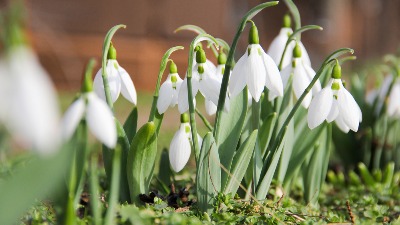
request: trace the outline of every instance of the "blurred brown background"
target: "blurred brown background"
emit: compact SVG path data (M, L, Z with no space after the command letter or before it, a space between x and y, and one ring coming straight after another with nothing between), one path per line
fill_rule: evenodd
M28 14L28 26L33 44L45 66L60 89L73 90L79 88L83 66L91 56L100 59L104 36L111 27L117 24L126 24L127 28L116 33L113 40L118 52L118 61L131 75L138 90L150 90L154 88L161 58L166 50L177 45L185 46L185 50L174 53L172 57L177 64L182 77L187 65L188 46L196 34L186 31L178 33L173 32L177 27L187 24L198 25L215 37L223 38L230 44L242 16L252 7L262 2L254 0L206 0L198 1L176 0L149 0L145 1L133 0L108 1L102 0L35 0L26 2ZM309 31L303 34L302 40L309 52L314 69L318 69L320 62L332 51L341 47L353 47L359 60L354 64L361 64L374 59L379 59L383 54L395 52L399 46L400 30L398 22L400 18L400 0L295 0L302 16L302 25L315 24L323 27L324 31ZM266 51L274 36L278 34L283 14L288 11L285 5L282 1L278 6L267 8L254 18L260 32L261 43ZM247 43L247 32L245 32L238 45L237 58L241 55Z

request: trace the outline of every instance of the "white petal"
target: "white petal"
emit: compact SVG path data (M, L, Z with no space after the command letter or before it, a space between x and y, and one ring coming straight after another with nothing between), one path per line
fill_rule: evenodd
M210 78L210 76L206 74L203 74L203 78L199 83L199 89L202 94L205 98L210 100L216 105L218 104L219 94L221 86L221 84L218 80L214 78Z
M189 160L191 152L191 146L188 138L184 130L180 129L175 133L175 134L171 142L169 152L169 157L171 166L174 171L177 172L181 171Z
M388 98L388 101L387 112L389 116L394 116L399 113L398 112L400 109L400 84L398 81L397 83L393 85L391 92Z
M308 54L307 51L302 43L303 42L299 42L299 46L300 46L302 52L302 56L301 58L303 62L307 65L311 67L311 62Z
M327 117L330 111L332 104L333 98L333 94L330 86L329 86L325 88L313 98L310 104L308 111L307 119L309 128L313 129L321 124Z
M295 95L298 100L300 97L303 93L310 83L310 80L301 63L297 63L295 69L294 67L293 76L293 84L292 84ZM301 104L304 108L308 108L310 104L312 97L312 93L309 92L305 97L302 102Z
M178 96L178 109L181 114L189 110L188 93L187 80L186 76L180 87L179 93ZM192 87L194 106L195 104L195 97L198 91L198 81L195 76L192 79Z
M64 140L69 140L72 136L76 129L79 123L82 119L85 111L85 100L81 97L76 100L76 101L72 103L65 113L61 123L62 127L62 136Z
M118 67L118 63L114 60L108 60L107 62L106 71L109 85L111 98L113 102L115 102L119 96L119 95L121 91L121 79L119 75L119 73L117 69ZM102 99L106 101L104 86L102 76L102 69L100 69L97 73L95 77L93 85L94 85L94 90L97 95Z
M137 103L137 95L135 87L131 78L127 72L122 67L118 67L119 74L121 79L121 92L122 94L127 100L136 105Z
M12 49L9 56L8 61L10 81L11 89L10 87L9 106L9 113L6 124L14 136L21 139L28 147L32 147L41 153L50 153L57 150L60 138L59 129L59 112L56 91L46 71L41 66L35 55L29 48L22 47Z
M209 100L205 100L205 106L207 114L211 116L211 115L215 114L217 110L217 106L211 101Z
M329 113L326 119L328 123L330 123L336 119L338 117L339 113L338 105L337 100L334 99L332 102L332 105Z
M338 100L339 113L344 122L349 128L355 132L359 129L358 128L360 120L360 116L359 109L358 105L351 94L341 85L341 86L338 92L338 97L337 102Z
M279 35L273 40L267 52L271 57L277 66L278 66L280 61L289 35L293 33L292 29L290 28L281 28ZM290 49L287 49L283 62L283 67L285 67L290 64L291 58L291 54L289 50Z
M112 112L106 103L98 98L97 96L90 92L87 96L88 100L86 116L86 120L89 128L95 137L107 146L107 147L112 149L115 148L117 140L117 134L116 127L114 119Z
M345 133L348 133L350 129L345 123L343 120L344 119L340 116L338 116L335 120L335 122L339 129Z
M279 71L277 67L274 63L270 56L268 56L264 51L262 55L264 66L265 66L266 74L265 86L272 92L276 95L279 96L283 96L283 84L281 76Z
M379 97L381 101L384 101L387 95L387 91L388 92L393 79L393 76L391 75L387 75L389 76L386 76L383 82L379 93Z
M246 62L248 57L246 52L239 60L234 67L229 82L229 91L232 97L234 97L240 93L244 88L246 84L246 80L245 76L247 76L247 74L245 62Z
M168 79L161 85L159 92L159 96L157 102L157 107L159 114L163 114L168 108L168 106L170 106L173 100L174 90L172 86L172 82Z
M245 61L247 69L248 70L246 74L246 82L249 90L252 96L256 102L258 102L264 89L264 86L266 82L267 72L263 62L262 51L261 46L257 44L252 44L254 45L249 45L250 53L250 54L246 62Z
M313 80L316 74L316 73L310 66L303 62L302 63L302 64L308 77L309 77L310 83ZM314 85L313 84L312 90L312 94L313 96L319 92L321 91L321 84L319 80L318 79Z

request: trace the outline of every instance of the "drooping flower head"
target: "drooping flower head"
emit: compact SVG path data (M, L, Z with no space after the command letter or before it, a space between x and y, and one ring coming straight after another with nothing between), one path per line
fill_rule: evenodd
M82 92L80 97L72 103L65 113L64 117L62 120L62 135L64 140L69 140L72 136L82 119L85 119L91 132L92 132L94 136L108 147L112 149L116 146L117 138L117 132L113 114L108 105L93 92L93 87L91 73L86 72L82 88Z
M198 91L203 95L206 101L209 100L213 102L216 106L218 103L219 91L221 84L215 76L216 67L210 62L206 59L206 55L204 51L201 46L197 46L195 52L196 50L196 62L193 67L192 80L192 87L193 99L197 95ZM187 77L185 77L181 86L178 97L178 108L180 113L186 112L189 108L188 100L188 96Z
M116 50L112 44L110 44L109 50L107 55L107 59L106 72L109 85L112 102L116 101L121 93L127 100L136 105L137 101L137 94L134 85L130 76L125 69L120 66L117 61L117 54ZM97 73L94 80L94 90L97 95L102 99L106 101L104 86L102 75L102 68Z
M215 76L219 83L218 93L220 92L220 88L222 83L223 75L225 71L225 66L227 59L226 55L221 49L221 51L218 56L218 61L217 59L218 64L216 69L216 73ZM216 113L217 109L217 105L215 104L210 100L206 100L205 103L205 105L206 111L208 115L212 115ZM225 100L224 109L227 113L229 110L230 104L230 100L229 93L227 93Z
M270 46L267 52L271 57L274 61L277 66L278 66L281 60L284 49L289 36L293 33L293 31L291 27L291 20L290 15L286 14L285 14L283 18L283 24L281 29L280 32L277 37L275 37ZM282 68L284 68L289 65L290 65L292 58L292 52L296 44L292 41L288 46L283 59L282 64ZM309 66L311 66L311 62L307 52L304 46L301 42L297 42L300 47L303 53L301 59L302 57L303 62Z
M302 55L302 51L300 46L297 43L293 51L293 59L292 64L287 65L281 72L283 84L286 89L290 76L293 76L292 82L292 86L295 97L299 99L300 97L311 82L314 77L316 73L310 66L303 62ZM317 94L321 89L321 85L318 79L312 88L312 92L307 94L301 103L304 108L308 108L310 104L313 95ZM269 93L269 100L273 99L278 96Z
M171 142L169 150L169 157L171 166L174 171L177 172L181 171L187 163L190 157L191 151L191 128L189 122L189 117L187 113L183 113L185 114L181 114L181 122L179 130L175 134ZM197 133L198 137L199 143L203 142L201 138Z
M249 35L249 44L246 52L238 61L233 70L229 85L229 90L232 97L238 95L244 88L247 85L249 91L254 100L258 102L264 89L264 85L272 93L277 96L283 96L283 86L279 71L276 65L271 57L265 53L263 49L259 44L258 30L254 23L251 20L252 24Z
M335 121L337 125L343 132L347 133L350 129L355 132L358 130L359 124L362 120L362 114L361 110L353 97L344 87L341 80L341 67L337 61L336 64L333 68L332 73L332 77L325 88L324 88L312 99L308 113L308 125L310 129L313 129L321 124L325 120L330 123L330 122Z
M178 72L176 64L171 60L170 65L169 74L167 78L163 84L161 85L159 93L159 97L157 101L157 108L159 113L162 114L166 111L168 107L174 107L178 102L178 95L182 82L182 80L179 75Z

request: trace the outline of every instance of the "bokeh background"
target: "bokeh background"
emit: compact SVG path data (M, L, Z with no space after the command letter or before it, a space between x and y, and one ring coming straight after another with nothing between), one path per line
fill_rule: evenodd
M60 90L75 91L79 89L83 67L91 56L100 59L104 36L111 27L117 24L126 24L127 28L117 32L113 41L118 51L118 61L130 74L138 90L150 92L154 87L161 57L171 46L182 45L186 50L174 53L172 57L178 66L182 77L187 65L187 48L195 34L187 31L174 33L175 29L181 25L190 24L198 25L214 36L224 39L230 44L242 16L252 7L263 1L256 0L205 0L199 1L177 0L121 0L117 1L95 0L35 0L25 2L27 9L27 27L31 41L43 64ZM320 64L327 54L340 47L350 47L354 49L359 60L348 65L354 67L382 58L383 54L396 52L399 46L400 28L397 22L400 20L400 0L295 0L301 14L302 25L316 24L323 27L324 31L309 31L303 34L302 40L310 55L314 69L318 69ZM282 1L279 5L265 10L254 18L260 32L261 43L266 50L279 31L283 14L289 11ZM247 35L242 35L237 52L237 58L241 55L247 43ZM3 8L10 1L0 1Z

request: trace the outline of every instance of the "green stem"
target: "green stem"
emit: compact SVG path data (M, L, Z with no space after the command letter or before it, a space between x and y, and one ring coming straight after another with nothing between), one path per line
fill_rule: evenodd
M114 218L115 216L115 211L118 200L119 192L120 176L121 168L120 170L121 162L121 147L122 146L118 145L117 146L114 150L112 166L112 173L110 189L110 194L108 202L108 208L105 219L105 225L111 225L115 224Z
M191 79L192 81L192 73L194 54L194 50L196 46L200 41L207 40L214 42L216 46L217 44L217 40L216 42L215 38L210 35L206 34L200 34L192 41L190 47L189 52L188 63L187 76L188 98L189 107L190 123L192 136L192 140L193 148L195 153L196 161L197 163L200 153L200 148L198 144L197 131L195 119L195 109L193 99L194 99L193 95L192 86Z
M158 78L156 83L156 87L153 96L153 100L148 122L149 122L153 121L156 113L156 107L158 99L160 86L162 78L163 75L167 65L170 55L175 51L184 49L184 47L180 46L175 46L166 51L166 52L162 58L159 71Z
M199 117L200 117L204 124L209 130L210 131L214 130L213 129L212 125L211 125L203 114L196 108L195 110Z
M97 171L98 171L98 158L97 153L93 153L91 158L90 165L90 196L91 208L93 216L93 223L96 225L100 225L101 223L101 205L99 200L100 192L98 186L99 183Z
M286 4L290 11L294 19L295 25L295 29L299 29L301 26L301 20L299 11L295 4L294 4L292 0L283 0L285 4ZM299 39L300 41L300 38Z
M262 100L261 98L259 102L256 102L253 98L252 101L252 126L251 131L258 130L259 130L260 116L260 104ZM256 143L254 147L255 148L253 152L253 192L255 193L258 182L257 169L257 161L256 157L257 157L256 151L259 151L259 139L257 136L256 141Z
M280 2L276 1L269 2L263 3L253 8L249 11L246 14L242 19L234 38L229 52L222 81L219 97L216 115L213 136L218 144L218 137L220 126L221 117L225 102L230 72L233 67L233 62L235 50L239 39L246 25L247 21L251 19L263 9L268 7L277 5Z
M102 54L102 76L104 88L105 93L106 101L109 107L113 110L113 103L111 97L110 89L108 79L106 68L107 66L107 57L111 41L112 38L116 31L121 28L126 28L126 26L122 24L114 26L110 29L106 35L103 45Z
M66 211L65 224L68 225L72 225L76 224L76 217L74 201L75 197L76 179L77 179L76 174L76 150L79 150L75 148L75 152L74 152L72 161L70 174L69 179L68 197Z

